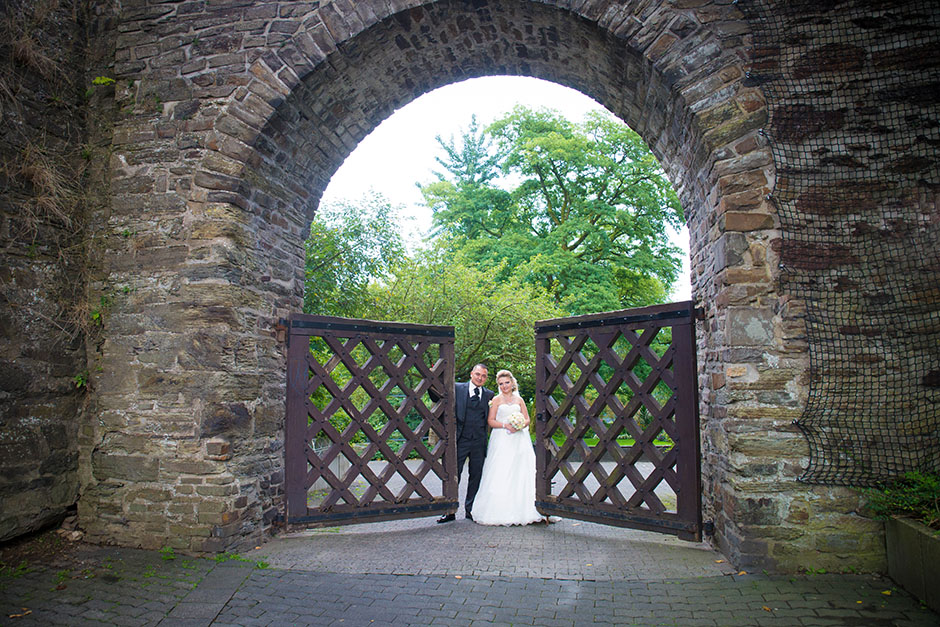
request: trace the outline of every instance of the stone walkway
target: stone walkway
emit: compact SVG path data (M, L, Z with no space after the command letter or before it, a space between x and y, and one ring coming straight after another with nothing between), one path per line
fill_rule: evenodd
M783 576L735 572L709 547L652 534L569 520L521 528L488 528L461 519L442 526L427 518L308 531L279 538L243 555L209 560L148 551L82 546L60 562L27 569L7 568L0 577L0 625L158 625L162 626L295 625L602 625L817 626L827 625L933 627L940 625L940 616L925 609L887 580L876 576L848 575Z

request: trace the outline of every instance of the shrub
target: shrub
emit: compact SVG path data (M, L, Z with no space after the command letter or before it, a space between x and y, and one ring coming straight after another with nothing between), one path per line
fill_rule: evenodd
M879 487L866 490L869 508L877 518L884 519L894 516L903 516L912 518L933 529L940 530L940 476L936 473L929 473L914 471L905 474Z

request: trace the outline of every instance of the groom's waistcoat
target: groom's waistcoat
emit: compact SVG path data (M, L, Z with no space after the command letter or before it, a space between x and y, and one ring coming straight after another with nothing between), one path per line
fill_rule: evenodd
M455 385L456 433L457 439L466 443L479 441L485 444L487 434L486 421L489 409L488 403L493 397L493 393L485 388L481 388L481 400L473 406L468 392L470 383L462 382Z
M486 436L486 421L489 408L487 403L481 399L478 403L474 404L472 400L468 400L465 412L464 422L462 432L458 437L467 440L485 440Z

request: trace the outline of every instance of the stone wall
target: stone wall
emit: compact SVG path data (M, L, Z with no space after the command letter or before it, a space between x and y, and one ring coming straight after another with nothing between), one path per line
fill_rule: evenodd
M82 231L85 199L81 182L87 165L83 148L85 140L85 32L77 2L48 0L36 2L8 2L0 10L0 186L0 466L0 542L56 521L78 500L78 452L76 443L87 378L82 317L84 262Z
M929 385L929 372L940 365L940 255L940 216L936 202L936 174L938 101L927 96L937 91L937 63L922 55L928 40L936 41L938 12L927 3L749 3L742 3L753 26L749 81L764 86L772 113L763 137L772 144L776 177L765 204L779 207L779 233L759 249L768 266L775 267L777 288L787 296L769 309L759 293L744 294L743 285L726 290L730 315L740 315L739 331L773 332L775 351L749 350L747 337L716 361L712 377L723 385L706 427L709 481L726 485L714 510L720 546L742 564L771 562L785 569L799 568L806 555L818 547L817 567L883 569L883 535L880 523L862 516L864 498L841 485L860 485L913 468L940 469L940 396ZM738 243L732 251L743 271L760 272L753 245ZM812 437L809 449L794 420ZM748 400L744 390L760 391Z
M101 217L101 228L118 235L107 252L110 284L129 286L128 297L116 299L106 321L101 374L94 377L99 419L83 449L90 472L80 511L90 537L153 546L170 537L182 547L200 551L252 542L280 505L283 387L283 362L273 335L273 321L301 303L302 240L323 188L336 168L363 137L395 108L440 85L483 74L529 74L574 87L602 102L646 138L669 173L691 218L697 296L709 310L703 339L703 401L707 434L722 429L730 404L750 408L750 432L790 442L769 452L778 468L800 468L801 439L784 421L799 410L805 343L776 344L782 332L799 336L799 315L776 290L773 240L779 237L773 207L763 198L772 187L774 172L769 150L757 132L768 120L761 90L744 83L748 27L735 7L721 3L586 4L580 8L522 1L478 3L449 2L389 4L382 2L161 4L126 8L116 53L117 102L124 113L115 128L111 214ZM712 470L705 495L711 509L735 518L750 503L737 497L727 479L741 470L728 464L728 442L709 438L706 459ZM735 542L731 552L742 562L754 551ZM721 536L736 529L720 525Z
M80 520L91 540L202 551L236 548L259 541L282 504L284 361L274 326L278 318L301 307L303 240L321 194L333 172L366 134L399 106L438 86L476 76L498 74L535 76L574 87L607 106L647 140L676 186L690 223L694 296L707 313L699 334L705 513L715 524L715 541L736 564L793 570L804 567L881 569L880 524L858 515L859 498L852 490L805 485L797 480L809 463L807 443L792 422L802 415L810 387L805 302L786 291L780 266L788 241L772 195L781 185L781 171L765 135L773 108L759 82L748 76L760 59L749 22L733 2L701 0L654 2L409 1L311 2L224 0L201 2L122 1L113 59L115 121L108 173L107 204L91 211L89 230L96 240L90 301L108 303L89 357L90 411L79 436ZM849 168L851 164L834 160L826 167Z
M805 477L812 482L870 485L911 469L940 469L940 208L936 203L940 179L940 61L925 53L940 45L940 12L935 2L925 0L869 6L865 3L845 3L837 9L805 2L770 5L757 21L755 76L776 101L769 131L780 178L774 193L785 234L780 251L785 289L807 300L811 354L815 367L811 373L809 402L800 422L810 441L811 462ZM819 86L807 94L807 83Z

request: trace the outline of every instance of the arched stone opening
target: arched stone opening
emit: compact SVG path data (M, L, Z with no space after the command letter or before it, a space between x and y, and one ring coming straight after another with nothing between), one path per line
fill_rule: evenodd
M91 538L155 547L172 537L183 549L218 550L255 541L270 523L281 502L284 364L275 329L277 318L301 306L304 238L322 189L355 144L396 108L440 85L486 74L533 75L578 89L607 106L647 140L675 184L688 217L692 243L693 294L707 312L699 337L706 517L715 520L719 543L737 562L771 562L767 543L751 541L750 528L784 523L782 491L805 492L795 482L806 445L789 423L799 415L804 393L800 379L806 357L797 310L775 290L775 214L765 198L773 183L773 163L758 131L766 121L764 98L744 81L746 25L733 6L711 5L685 10L680 3L588 3L583 7L519 0L475 2L453 0L392 8L385 2L329 3L317 8L265 1L216 16L210 7L188 14L179 2L124 22L169 43L152 57L128 40L122 70L137 78L119 89L118 98L134 110L116 126L111 213L103 225L111 234L108 285L130 285L130 295L114 302L98 360L102 371L96 383L97 424L89 425L83 440L85 488L80 507ZM791 529L788 533L808 550L815 549L813 538ZM216 28L225 17L245 26L245 31Z

